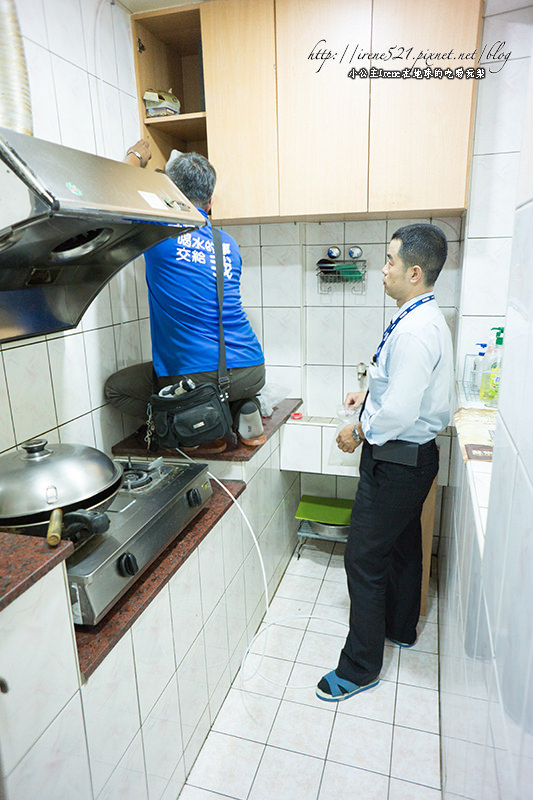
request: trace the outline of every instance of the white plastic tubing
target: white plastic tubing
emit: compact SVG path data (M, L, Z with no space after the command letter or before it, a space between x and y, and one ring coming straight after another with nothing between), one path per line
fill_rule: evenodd
M27 134L33 134L33 127L30 94L26 64L23 46L14 0L0 0L0 125Z
M316 620L333 623L341 626L346 629L348 625L335 619L312 615L293 614L264 624L252 638L242 658L240 674L241 681L245 683L257 675L268 682L283 688L294 689L308 689L315 688L315 684L301 686L297 686L290 683L282 684L269 678L260 672L265 652L267 637L264 637L263 646L258 665L252 674L244 676L244 665L253 645L258 638L264 634L268 634L268 630L273 626L286 623L291 620L298 619ZM260 562L264 587L265 605L265 618L269 611L269 599L268 586L264 564L258 541L247 516L238 501L217 477L208 472L208 476L221 487L236 505L244 520L251 536ZM176 448L179 453L187 459L193 461L187 454ZM335 654L331 653L333 658Z

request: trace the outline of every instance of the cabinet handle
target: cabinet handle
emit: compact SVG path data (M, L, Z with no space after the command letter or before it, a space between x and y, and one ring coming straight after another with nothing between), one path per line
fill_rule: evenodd
M4 678L0 677L0 693L5 694L7 694L9 690L9 687L7 682Z

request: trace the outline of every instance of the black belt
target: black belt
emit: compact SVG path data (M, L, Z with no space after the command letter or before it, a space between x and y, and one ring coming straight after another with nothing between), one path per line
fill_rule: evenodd
M391 440L381 445L370 445L372 450L372 456L374 460L391 462L408 466L417 466L419 452L432 446L434 446L435 440L433 439L423 444L418 444L413 442L398 440Z

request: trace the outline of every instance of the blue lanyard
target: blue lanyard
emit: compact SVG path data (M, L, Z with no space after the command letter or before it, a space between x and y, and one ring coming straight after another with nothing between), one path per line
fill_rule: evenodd
M408 314L416 308L421 305L435 299L434 294L430 294L416 301L408 307L397 317L393 320L391 322L384 333L372 362L377 365L378 364L379 356L383 347L391 334L402 319Z

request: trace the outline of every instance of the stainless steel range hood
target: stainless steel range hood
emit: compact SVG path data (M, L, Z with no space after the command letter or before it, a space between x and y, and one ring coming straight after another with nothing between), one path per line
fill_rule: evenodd
M65 330L76 326L92 300L119 269L151 246L168 237L180 235L205 225L207 221L166 175L89 154L0 127L0 342Z

